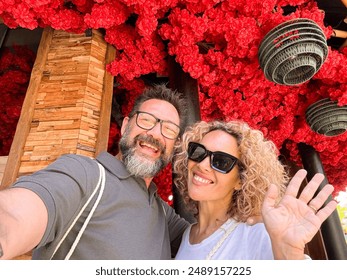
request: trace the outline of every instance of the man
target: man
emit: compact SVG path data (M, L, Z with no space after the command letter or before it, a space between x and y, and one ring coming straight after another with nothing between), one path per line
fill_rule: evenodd
M186 116L186 105L182 96L160 84L147 90L137 100L129 116L124 118L121 129L122 137L119 144L120 153L115 157L107 153L102 153L95 159L74 155L64 155L46 168L29 176L22 177L10 188L0 192L0 254L5 259L10 259L34 248L33 259L64 259L67 255L72 259L171 259L171 246L175 252L178 248L182 234L189 223L181 218L158 196L156 187L152 182L152 178L171 161L175 143L183 129ZM93 193L98 183L100 173L97 162L105 168L106 178L105 188L100 193L100 200L96 204L98 194L94 196L89 204L85 204ZM89 221L85 229L81 226L87 218ZM74 225L74 220L80 211L81 216ZM88 215L96 205L90 220Z

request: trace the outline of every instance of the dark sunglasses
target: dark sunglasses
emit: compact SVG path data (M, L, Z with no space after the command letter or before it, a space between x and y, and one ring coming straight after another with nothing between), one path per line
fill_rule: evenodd
M229 154L220 151L212 152L208 150L202 145L198 143L194 142L189 142L188 147L188 159L189 159L196 162L200 162L203 161L208 155L210 158L210 164L211 168L215 170L224 174L225 174L231 171L237 162L238 160L237 158Z

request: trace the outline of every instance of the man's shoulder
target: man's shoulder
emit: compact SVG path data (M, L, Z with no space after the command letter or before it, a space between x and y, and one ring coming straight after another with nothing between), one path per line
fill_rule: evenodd
M96 161L94 158L83 155L75 154L64 154L59 157L51 164L46 167L46 170L57 171L61 171L69 173L70 171L74 173L79 173L78 170L80 170L84 173L87 173L91 171L89 170L93 170L97 167Z
M95 158L84 155L76 154L70 153L72 154L64 154L57 158L57 160L62 160L73 159L77 161L94 161L95 159Z
M108 171L109 172L114 175L120 179L126 179L130 177L131 175L126 168L123 162L117 158L118 157L107 152L101 152L96 158L96 160L104 166Z

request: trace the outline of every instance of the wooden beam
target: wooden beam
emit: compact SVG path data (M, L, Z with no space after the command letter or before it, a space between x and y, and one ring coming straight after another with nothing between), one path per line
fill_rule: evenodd
M110 125L111 119L112 105L113 91L114 77L108 72L106 72L104 77L103 98L101 109L101 114L100 112L101 118L99 124L99 128L98 132L96 150L95 154L97 155L103 151L107 151L108 146L109 134ZM116 54L116 50L112 45L108 45L105 62L106 62L106 65L112 62L115 58Z
M27 138L30 130L30 125L34 111L34 106L43 74L44 67L46 62L49 48L47 46L51 43L54 29L48 28L43 32L37 54L36 60L33 67L30 80L25 98L22 106L21 115L18 122L15 134L11 147L3 178L1 182L0 189L6 188L7 187L16 180L20 164L19 160L22 156L25 143L26 142L22 140Z
M333 32L332 36L335 37L339 38L343 38L347 39L347 31L340 30L334 29L333 28Z
M0 180L1 182L4 172L8 157L6 156L0 156Z

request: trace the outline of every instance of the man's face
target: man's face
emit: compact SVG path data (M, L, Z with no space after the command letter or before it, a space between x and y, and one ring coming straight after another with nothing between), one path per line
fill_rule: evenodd
M152 178L171 161L174 147L176 139L169 139L164 137L161 132L161 124L158 122L151 130L146 130L139 127L136 123L136 114L130 120L127 116L124 120L121 129L122 137L119 144L123 161L130 173L136 176L144 178ZM169 121L179 125L179 116L177 111L173 105L165 101L156 99L152 99L145 102L140 107L138 111L150 113L160 120Z

